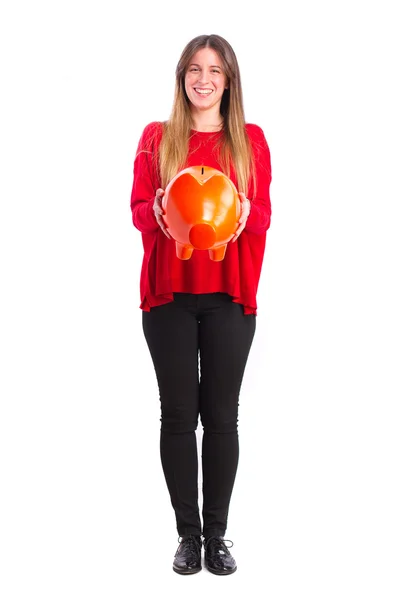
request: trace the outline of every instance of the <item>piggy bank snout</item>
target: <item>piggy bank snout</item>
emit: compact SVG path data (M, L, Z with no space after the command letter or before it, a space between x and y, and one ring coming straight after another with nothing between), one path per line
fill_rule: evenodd
M205 250L211 248L215 244L216 240L216 233L215 229L212 225L205 223L197 223L190 228L189 235L189 240L192 246L197 249L201 250Z

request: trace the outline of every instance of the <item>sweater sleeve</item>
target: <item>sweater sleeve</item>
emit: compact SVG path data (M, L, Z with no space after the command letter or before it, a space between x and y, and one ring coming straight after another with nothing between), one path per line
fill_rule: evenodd
M157 138L157 134L160 130L157 123L150 123L144 130L140 139L134 163L133 176L133 183L130 203L132 214L132 220L135 227L142 233L151 233L157 230L159 226L154 215L153 207L156 189L160 187L153 159L155 152Z
M250 183L248 197L251 202L251 210L244 229L251 233L261 234L266 232L270 226L271 214L271 205L269 192L271 180L271 161L269 148L263 132L261 128L255 125L247 125L247 129L252 145L255 163L256 175L256 191L252 183Z

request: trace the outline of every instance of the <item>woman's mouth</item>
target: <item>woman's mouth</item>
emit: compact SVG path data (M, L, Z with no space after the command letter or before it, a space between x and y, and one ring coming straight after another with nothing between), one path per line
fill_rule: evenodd
M209 96L213 91L212 89L206 88L193 88L196 93L200 96L205 97Z

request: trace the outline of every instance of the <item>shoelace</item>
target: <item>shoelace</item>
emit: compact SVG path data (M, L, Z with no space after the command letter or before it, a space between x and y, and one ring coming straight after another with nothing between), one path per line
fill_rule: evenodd
M228 548L230 548L235 544L230 540L226 540L217 536L206 539L204 545L205 551L207 551L210 544L211 544L209 552L211 553L220 555L222 553L230 555ZM230 542L231 546L227 546L225 542Z
M186 550L191 553L195 557L197 556L200 551L201 547L201 543L198 542L194 536L191 535L183 537L179 536L178 541L181 544L183 541L185 544L185 550Z

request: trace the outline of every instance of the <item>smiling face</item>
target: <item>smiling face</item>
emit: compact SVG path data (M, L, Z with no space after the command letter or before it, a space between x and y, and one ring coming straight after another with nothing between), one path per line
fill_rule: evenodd
M209 48L203 48L194 54L190 61L185 76L185 91L191 103L191 109L203 111L210 110L218 112L223 94L228 85L227 80L222 68L222 62L217 52Z

